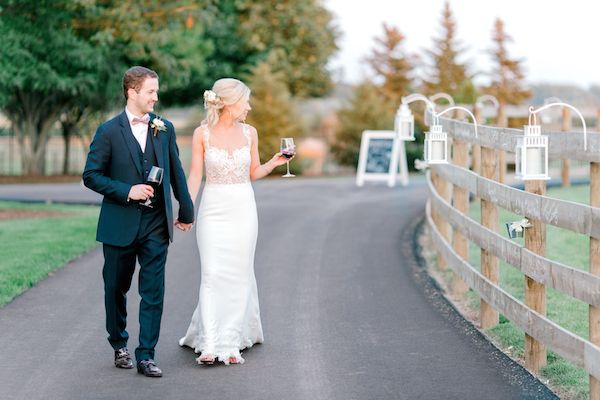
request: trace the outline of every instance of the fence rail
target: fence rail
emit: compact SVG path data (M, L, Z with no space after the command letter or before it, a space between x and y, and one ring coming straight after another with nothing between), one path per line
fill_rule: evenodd
M431 218L430 208L428 204L427 213L427 220L430 228L433 241L436 247L451 268L455 272L489 304L502 313L514 323L530 335L551 348L558 354L575 364L583 368L590 374L600 380L600 347L568 331L542 315L532 310L507 292L488 279L464 260L459 257L441 234Z
M526 366L536 372L546 363L546 346L586 371L590 376L590 395L592 399L600 399L600 322L594 322L600 315L600 257L595 256L600 239L600 134L587 134L587 150L584 150L584 134L579 132L549 132L548 157L561 160L574 160L591 163L591 205L545 197L545 181L527 181L525 191L497 182L502 166L499 155L505 152L514 153L518 138L524 137L522 130L479 125L476 137L473 124L441 117L440 122L453 143L452 163L431 165L427 177L430 193L427 209L427 220L434 245L443 265L447 265L464 284L477 292L482 301L481 314L481 325L486 328L496 323L500 312L525 332L525 350ZM590 248L590 273L545 257L546 237L546 224L569 230L589 237L592 244ZM589 340L571 332L546 317L546 287L555 289L590 306L590 325ZM530 219L534 227L525 230L525 247L498 233L497 206ZM521 302L499 286L498 262L499 258L524 273L525 301ZM482 202L481 224L468 217L464 204L466 192ZM462 242L465 238L481 249L481 272L470 265ZM464 161L464 145L471 146L473 170Z

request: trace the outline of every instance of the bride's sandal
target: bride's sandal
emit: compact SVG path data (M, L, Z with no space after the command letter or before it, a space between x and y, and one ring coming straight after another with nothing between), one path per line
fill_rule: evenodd
M206 365L213 365L215 362L215 356L211 354L202 354L201 356L196 359L199 364Z
M234 356L230 356L228 360L229 364L238 364L240 363L238 359Z

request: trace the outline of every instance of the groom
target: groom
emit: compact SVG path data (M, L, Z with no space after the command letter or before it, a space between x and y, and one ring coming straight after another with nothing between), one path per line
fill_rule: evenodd
M163 306L165 265L169 241L173 239L173 225L184 231L190 230L194 219L193 203L188 192L185 175L180 162L174 127L171 123L152 114L158 95L159 85L158 76L154 71L140 66L129 68L122 79L126 106L123 112L99 127L91 144L83 175L84 185L104 196L100 213L97 231L97 240L103 243L104 259L103 275L105 296L106 326L109 335L108 339L114 350L114 363L117 368L133 369L133 362L127 347L126 319L127 315L126 300L137 260L140 264L139 277L139 292L141 299L139 310L139 345L135 351L138 372L150 377L162 377L162 372L154 361L154 349L158 340ZM152 186L144 184L153 165L164 169L162 184L155 191ZM171 187L179 205L178 219L173 222ZM148 198L152 201L150 207L143 204Z

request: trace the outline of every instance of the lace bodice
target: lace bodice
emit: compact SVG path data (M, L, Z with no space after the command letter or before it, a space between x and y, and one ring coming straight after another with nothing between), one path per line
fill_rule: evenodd
M247 141L246 145L240 148L234 150L231 155L226 149L211 146L209 142L210 134L208 126L204 126L204 142L205 152L204 157L206 177L207 184L237 184L250 182L250 173L251 155L250 148L251 142L249 130L247 124L242 124L242 131Z

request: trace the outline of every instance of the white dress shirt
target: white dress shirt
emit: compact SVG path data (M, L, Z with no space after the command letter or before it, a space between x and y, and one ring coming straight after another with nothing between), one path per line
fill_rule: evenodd
M126 107L125 110L130 126L132 132L135 138L139 144L141 149L144 153L146 144L148 129L148 125L141 123L132 124L132 121L135 116Z

